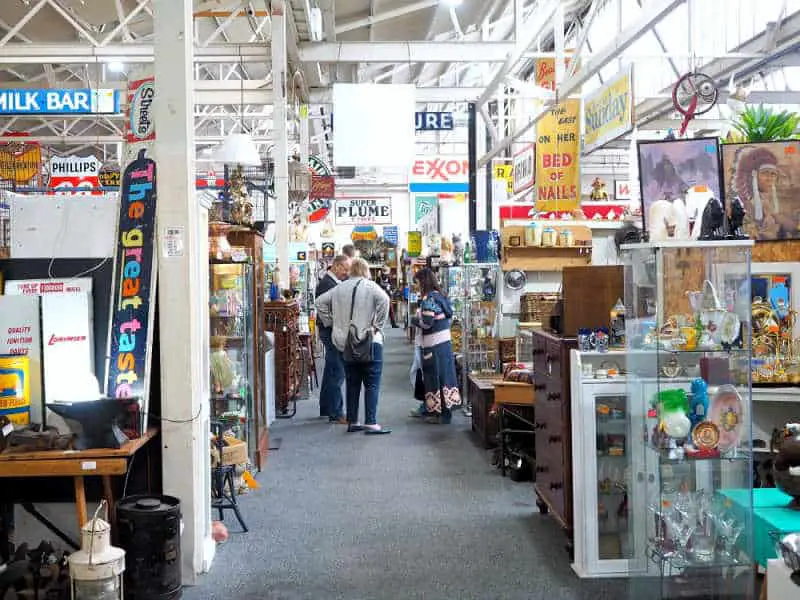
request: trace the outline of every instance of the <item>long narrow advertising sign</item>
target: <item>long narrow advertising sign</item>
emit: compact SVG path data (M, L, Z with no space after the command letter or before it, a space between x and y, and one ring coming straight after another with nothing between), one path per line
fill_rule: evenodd
M128 164L123 174L120 201L119 221L115 255L114 276L115 285L112 294L109 363L106 386L107 395L118 399L142 397L146 404L149 387L150 361L150 340L155 306L156 256L155 247L156 225L156 162L148 157L146 149L141 149L136 159Z

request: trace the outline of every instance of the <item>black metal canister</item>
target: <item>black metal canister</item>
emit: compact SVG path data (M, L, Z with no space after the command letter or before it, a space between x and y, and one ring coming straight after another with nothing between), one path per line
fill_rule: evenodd
M116 511L117 531L117 545L126 551L126 565L124 579L125 600L176 600L182 597L182 583L180 539L181 519L180 500L169 496L147 495L125 497L117 503Z

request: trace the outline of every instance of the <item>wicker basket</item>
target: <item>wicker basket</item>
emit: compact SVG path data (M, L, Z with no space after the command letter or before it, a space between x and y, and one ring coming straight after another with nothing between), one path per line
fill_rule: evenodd
M523 294L520 300L520 321L524 323L546 323L555 305L560 298L558 294L536 292Z

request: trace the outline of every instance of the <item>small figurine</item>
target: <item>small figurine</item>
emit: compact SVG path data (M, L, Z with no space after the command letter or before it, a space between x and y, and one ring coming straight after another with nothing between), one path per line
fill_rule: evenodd
M728 238L733 239L746 239L747 237L743 229L743 223L746 212L744 205L741 199L738 195L733 195L729 201L726 212Z
M722 236L723 230L725 212L719 199L711 197L702 212L699 240L713 240L718 239Z
M606 185L604 181L597 176L591 184L592 190L590 194L590 199L593 201L601 201L608 200L608 194L606 189Z

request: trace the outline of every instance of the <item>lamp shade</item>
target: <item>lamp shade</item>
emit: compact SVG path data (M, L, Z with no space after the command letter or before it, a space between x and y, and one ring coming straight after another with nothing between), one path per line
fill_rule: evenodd
M244 166L257 166L262 164L256 145L250 135L242 133L235 133L228 136L218 150L214 158L217 161L226 164L236 164Z

